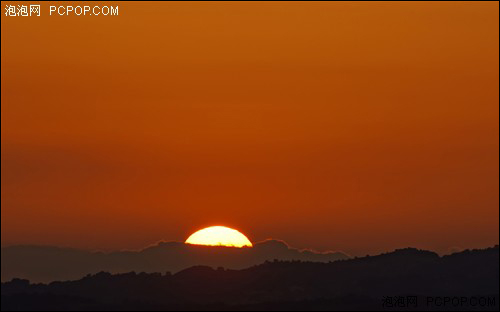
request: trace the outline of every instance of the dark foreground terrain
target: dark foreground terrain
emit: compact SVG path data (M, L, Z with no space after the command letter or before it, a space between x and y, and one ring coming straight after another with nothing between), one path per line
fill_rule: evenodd
M408 248L381 255L324 263L274 261L242 270L213 269L208 267L193 267L172 275L168 273L132 273L112 275L104 272L87 276L79 280L44 284L31 284L26 280L15 279L1 286L1 310L249 310L495 310L499 310L499 250L496 246L490 249L466 251L447 256L439 257L436 253Z

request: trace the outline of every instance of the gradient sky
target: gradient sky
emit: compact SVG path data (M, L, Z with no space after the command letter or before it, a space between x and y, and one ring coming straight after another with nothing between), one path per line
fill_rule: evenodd
M489 247L499 241L499 2L353 3L119 3L119 17L48 16L48 3L42 3L42 17L1 17L1 245L32 243L107 250L142 247L160 240L182 241L196 230L209 225L224 225L237 228L254 241L270 238L283 239L294 247L344 251L357 256L409 246L446 252L449 248Z

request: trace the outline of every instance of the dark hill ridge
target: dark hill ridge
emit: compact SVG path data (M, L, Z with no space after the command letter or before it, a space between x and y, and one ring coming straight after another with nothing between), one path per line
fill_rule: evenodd
M382 297L387 296L417 296L421 302L420 309L425 309L423 298L427 296L477 296L493 298L495 306L478 307L482 309L498 310L499 276L499 250L496 246L482 250L474 250L441 257L432 252L408 248L376 256L370 256L326 263L291 261L270 261L242 270L215 269L207 266L195 266L175 274L139 273L112 274L103 272L74 281L45 284L31 284L27 281L18 279L2 284L2 310L23 309L88 309L92 310L109 309L153 310L176 309L200 309L204 310L227 309L253 310L276 309L318 309L333 310L382 309ZM467 306L461 308L466 310L479 308Z
M289 247L285 242L274 240L268 240L254 244L254 248L236 248L197 246L176 242L162 242L138 251L122 251L109 253L97 252L90 252L76 249L38 246L15 246L2 248L1 255L1 280L6 281L16 278L22 278L37 282L50 282L56 280L73 280L90 273L96 273L103 271L114 273L123 273L132 271L153 273L154 272L177 272L195 265L220 266L232 269L242 269L274 259L326 262L350 258L346 254L339 252L328 252L324 253L301 250Z

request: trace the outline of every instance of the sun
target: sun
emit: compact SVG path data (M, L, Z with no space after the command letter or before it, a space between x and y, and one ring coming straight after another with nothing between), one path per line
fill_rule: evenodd
M227 227L221 226L213 226L205 228L194 233L185 241L186 244L199 245L211 246L242 247L251 247L253 246L249 239L239 231Z

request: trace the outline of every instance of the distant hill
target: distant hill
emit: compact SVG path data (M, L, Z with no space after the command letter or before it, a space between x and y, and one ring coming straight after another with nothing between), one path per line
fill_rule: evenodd
M469 250L441 257L432 252L408 248L380 255L325 263L293 261L273 261L241 270L216 269L204 266L195 266L175 274L147 273L112 274L103 272L74 281L45 284L31 284L26 280L17 279L1 285L1 310L180 310L190 309L201 310L433 310L498 310L499 296L499 250L496 246L482 250ZM445 306L427 305L428 298L460 298L461 306ZM402 303L395 298L405 298L408 307L387 306L389 297L392 304ZM409 298L414 298L417 306L409 305ZM483 305L479 305L479 298L484 298Z
M236 248L197 246L176 242L163 242L139 251L123 251L108 253L83 251L76 249L41 246L15 246L2 248L1 255L1 280L6 281L16 278L28 279L34 282L49 282L57 280L61 281L78 279L87 274L104 271L112 273L123 273L132 271L149 273L158 272L176 272L197 265L204 265L214 267L223 267L231 269L241 269L262 263L268 260L293 260L323 262L335 261L350 258L345 254L338 252L332 252L322 253L291 248L286 243L276 240L267 240L256 244L251 248Z

